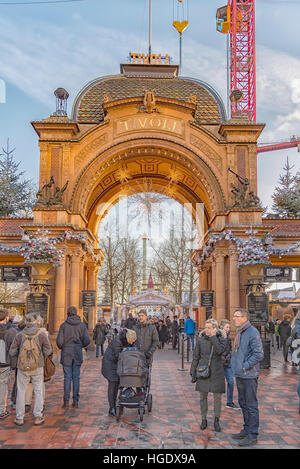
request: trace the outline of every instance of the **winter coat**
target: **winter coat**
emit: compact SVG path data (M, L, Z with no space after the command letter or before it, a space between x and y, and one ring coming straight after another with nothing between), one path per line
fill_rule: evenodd
M295 319L294 327L292 328L291 333L292 340L299 339L300 339L300 319Z
M221 331L217 331L216 336L208 337L203 330L200 334L193 353L193 359L191 364L190 373L192 377L196 375L196 371L199 365L207 365L209 360L212 346L213 346L213 352L211 362L211 373L209 378L203 379L197 379L196 386L196 391L202 392L225 393L225 381L224 368L222 358L226 346L226 342L222 335Z
M122 350L119 355L117 367L117 373L120 378L120 386L131 387L141 387L144 385L144 381L147 371L147 367L146 358L143 352L142 352L136 347L129 347Z
M125 322L124 327L125 328L132 330L133 328L136 324L136 320L134 318L130 317L128 317Z
M13 361L15 357L14 363L15 367L17 365L17 361L21 348L22 344L25 339L24 335L33 336L38 334L35 339L40 348L40 352L38 366L40 367L44 367L45 356L51 355L52 351L52 347L49 341L47 334L39 329L38 327L31 325L33 326L26 326L21 332L16 334L10 348L9 353Z
M139 323L132 329L136 332L137 337L136 344L139 349L144 352L147 358L151 358L159 343L159 338L156 326L151 324L145 323Z
M101 372L104 377L109 381L119 382L119 376L117 373L117 366L120 353L124 347L122 343L120 333L112 340L106 349L102 361L102 365Z
M290 321L286 320L283 320L279 325L278 329L280 337L283 343L284 342L285 342L291 334L291 328Z
M96 325L93 331L93 339L96 345L103 345L105 341L105 339L106 333L107 333L105 324L96 324Z
M159 340L161 342L167 342L169 338L169 332L167 326L164 324L160 326L158 330Z
M227 337L228 338L224 339L226 344L225 346L225 350L222 355L222 359L224 367L226 367L230 366L230 364L232 353L232 343L230 335L230 332L227 333Z
M69 316L65 322L61 324L59 331L57 336L56 343L59 349L62 350L60 363L64 366L71 366L74 359L75 365L81 365L83 361L82 348L87 347L90 343L90 339L86 325L82 322L80 317L77 315L72 315L74 316Z
M259 331L249 323L241 333L240 344L237 351L233 350L231 361L231 366L234 376L246 379L258 378L260 371L260 367L259 363L264 357L263 347Z
M172 334L176 335L177 333L178 335L179 330L179 326L178 321L174 320L173 320L171 328L172 330Z
M19 331L10 324L0 324L0 339L3 339L5 343L6 351L6 363L0 363L0 368L8 367L11 366L15 367L15 364L12 358L9 354L9 351L14 338L18 332Z
M184 324L184 333L186 333L188 335L193 335L195 332L195 326L196 326L194 321L190 318L186 320Z

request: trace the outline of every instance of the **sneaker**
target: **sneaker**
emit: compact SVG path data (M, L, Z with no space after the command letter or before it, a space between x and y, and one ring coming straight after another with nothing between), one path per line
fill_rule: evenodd
M227 408L236 409L234 410L239 410L240 408L239 406L232 402L231 403L227 403L226 406Z
M72 405L73 408L78 408L78 402L73 402Z
M68 401L64 401L63 405L62 406L63 409L68 409L69 407L69 402Z
M238 446L243 447L247 446L251 446L257 443L257 438L253 436L249 435L248 434L245 438L238 442Z
M241 440L247 437L249 435L243 430L241 430L240 433L236 434L232 434L231 437L234 439Z
M44 417L36 417L34 423L34 425L40 425L44 423Z
M2 413L0 413L0 419L4 419L10 415L10 413L6 411Z
M22 419L17 419L17 417L14 421L15 424L19 426L22 426L24 424L24 420Z

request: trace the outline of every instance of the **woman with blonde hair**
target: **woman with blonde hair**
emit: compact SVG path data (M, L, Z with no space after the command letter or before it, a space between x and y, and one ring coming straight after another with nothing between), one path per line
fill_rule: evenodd
M190 372L192 378L192 382L196 382L196 390L200 392L200 407L202 419L200 427L203 431L207 426L208 398L208 392L213 392L214 402L214 428L217 433L221 431L219 422L221 411L221 398L223 393L225 393L225 378L222 357L226 347L226 342L221 332L218 328L218 322L213 319L208 319L205 323L204 330L199 334L199 338L195 347ZM199 369L207 366L211 369L208 377L200 377Z

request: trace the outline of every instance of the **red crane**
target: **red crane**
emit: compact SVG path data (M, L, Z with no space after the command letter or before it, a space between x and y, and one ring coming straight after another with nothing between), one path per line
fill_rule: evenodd
M228 93L231 102L230 105L231 117L245 115L251 120L256 121L256 74L255 51L255 0L228 0L228 4L218 9L216 15L216 27L218 31L229 36L227 65L228 69ZM258 153L297 147L300 152L300 137L293 136L289 140L272 143L259 144L257 148Z
M259 143L257 147L257 153L261 153L271 151L286 149L297 147L299 152L300 152L300 137L294 136L292 136L289 140L271 143Z
M229 79L230 87L231 117L239 115L246 115L251 120L256 121L256 77L255 54L255 0L228 0L227 6L219 8L216 15L217 23L217 31L226 34L228 33L230 38L228 64L230 76Z

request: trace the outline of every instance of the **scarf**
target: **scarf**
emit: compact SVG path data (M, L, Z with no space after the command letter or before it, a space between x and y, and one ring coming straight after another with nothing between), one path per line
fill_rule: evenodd
M250 325L250 323L248 319L244 324L236 329L236 334L234 344L234 351L237 352L240 346L241 333Z

